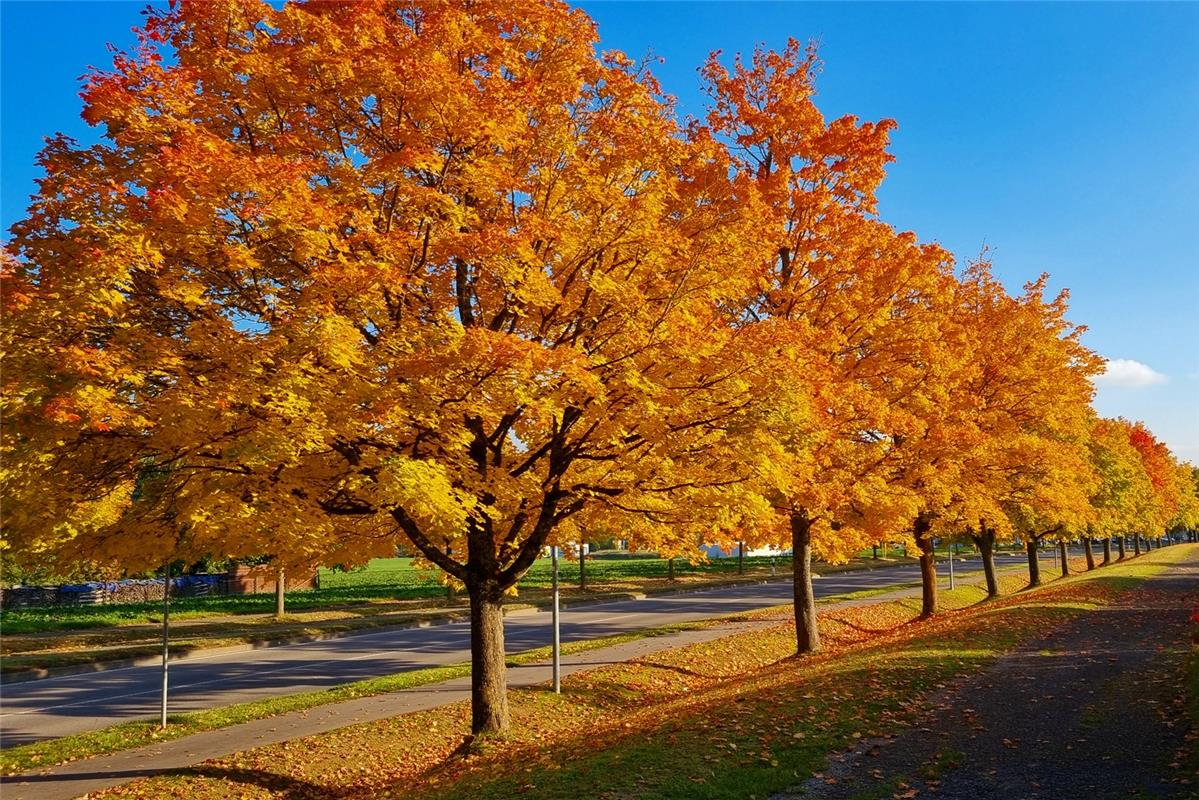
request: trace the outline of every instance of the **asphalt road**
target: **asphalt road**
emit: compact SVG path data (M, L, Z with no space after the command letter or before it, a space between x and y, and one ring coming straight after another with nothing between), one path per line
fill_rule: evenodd
M195 656L170 664L170 712L194 711L325 688L362 679L469 660L469 623L461 622L422 628L390 629L321 641ZM0 748L111 726L118 722L157 716L161 685L161 668L153 664L5 685L0 692ZM761 609L791 601L790 581L771 582L564 609L560 618L563 642L601 637L647 628ZM815 580L815 594L821 598L917 581L920 573L914 564L831 575ZM513 653L550 644L551 633L549 612L512 615L505 620L507 650ZM999 566L1025 563L1021 555L1000 555ZM962 570L979 568L976 560L961 562ZM948 573L944 565L940 567L943 580ZM1043 559L1044 570L1052 560Z

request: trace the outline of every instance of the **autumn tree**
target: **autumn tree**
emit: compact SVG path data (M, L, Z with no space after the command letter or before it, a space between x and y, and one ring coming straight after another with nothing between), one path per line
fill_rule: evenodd
M814 103L817 54L792 39L782 53L759 48L749 59L735 58L730 70L714 53L701 72L712 101L703 124L693 126L692 137L717 141L727 149L732 189L739 201L745 234L734 257L760 267L740 317L762 337L755 360L766 367L756 379L758 424L769 433L757 447L759 488L771 510L759 527L770 540L793 549L797 651L803 653L819 648L809 562L813 552L831 561L843 560L882 537L891 538L916 513L912 493L888 480L888 456L897 438L923 430L910 404L899 402L926 378L940 334L923 311L953 282L949 256L938 247L920 244L911 233L897 233L876 217L876 192L891 158L885 147L894 121L862 122L851 115L827 121Z
M1139 456L1142 467L1149 483L1149 490L1138 513L1137 525L1133 530L1135 552L1140 554L1141 536L1148 538L1159 536L1171 527L1183 506L1185 494L1189 492L1190 484L1180 472L1177 462L1167 446L1162 442L1140 421L1127 426L1129 441Z
M729 444L721 423L744 406L747 386L730 364L743 351L726 319L729 298L747 293L725 251L724 184L705 180L713 155L679 134L669 105L643 68L616 52L597 56L595 27L586 16L557 3L269 3L182 2L148 16L139 48L86 80L84 117L104 134L92 147L57 136L39 156L46 173L27 219L15 226L5 278L5 535L15 556L138 566L180 549L214 555L276 554L279 565L356 562L393 552L399 538L466 588L471 603L473 731L480 734L507 727L502 601L548 543L578 540L585 522L620 525L650 543L693 543L699 526L720 524L718 499L741 478L720 450Z
M1098 480L1091 501L1096 514L1093 525L1087 530L1088 565L1094 560L1090 550L1090 538L1095 535L1103 539L1105 562L1110 560L1110 539L1116 537L1120 558L1124 557L1124 537L1130 531L1138 530L1140 517L1152 500L1152 488L1138 451L1131 443L1132 426L1127 420L1096 418L1092 421L1088 444L1092 464Z
M1085 526L1090 513L1087 491L1092 478L1085 448L1089 402L1093 391L1089 379L1099 368L1100 361L1078 341L1083 330L1066 320L1067 295L1045 299L1045 276L1025 286L1022 294L1012 297L992 274L986 252L963 272L957 298L957 324L971 333L965 340L975 368L961 372L956 392L972 399L970 405L953 419L945 463L955 464L948 503L937 511L938 527L945 532L966 530L981 552L989 596L998 595L993 549L998 541L1020 537L1026 545L1032 584L1040 581L1036 551L1040 540L1066 538Z
M1199 530L1199 469L1186 462L1176 463L1175 472L1175 480L1179 493L1179 502L1178 509L1170 524L1170 531L1175 532L1184 532L1189 536L1188 540L1193 540L1194 533Z

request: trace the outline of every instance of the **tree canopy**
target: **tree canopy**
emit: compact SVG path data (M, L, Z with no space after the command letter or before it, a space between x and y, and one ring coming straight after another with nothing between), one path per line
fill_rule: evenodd
M1044 275L1010 296L984 260L958 270L950 253L880 219L875 195L886 173L891 120L825 119L815 103L816 51L797 42L731 62L714 53L700 69L710 100L702 119L682 121L644 63L603 50L588 16L557 2L336 3L223 0L149 10L138 48L85 79L83 116L102 133L92 146L56 135L38 157L46 177L3 253L4 558L103 571L141 571L172 557L272 556L282 568L361 562L405 544L469 590L474 624L476 731L504 728L502 598L545 549L602 528L664 553L695 557L699 542L746 540L795 548L800 651L816 647L808 555L842 561L879 538L927 545L937 535L1014 538L1146 532L1196 524L1195 479L1143 425L1097 418L1089 406L1102 360L1083 345L1063 294L1047 299Z

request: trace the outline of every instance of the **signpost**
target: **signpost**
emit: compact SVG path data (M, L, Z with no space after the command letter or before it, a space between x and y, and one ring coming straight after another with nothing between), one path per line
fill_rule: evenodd
M559 592L558 547L552 547L552 658L553 690L555 694L559 694L561 690L560 659Z
M951 591L955 589L954 558L955 544L950 542L949 549L949 587Z
M169 595L171 586L170 581L170 563L168 560L164 567L163 629L162 648L162 674L160 724L160 728L165 729L167 725L168 691L169 630Z

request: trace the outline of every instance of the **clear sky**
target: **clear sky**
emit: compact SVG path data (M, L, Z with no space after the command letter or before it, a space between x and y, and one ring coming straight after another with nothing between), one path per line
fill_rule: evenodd
M898 157L881 192L881 215L894 225L941 243L965 260L989 244L999 274L1013 291L1045 270L1072 293L1072 318L1089 326L1088 345L1114 361L1095 401L1100 413L1142 419L1181 456L1199 464L1199 4L853 3L627 3L587 1L581 4L598 21L603 46L666 59L654 70L685 115L703 113L696 69L709 51L748 52L758 43L780 48L789 36L820 41L823 64L819 103L825 114L897 119L892 151ZM127 47L145 2L7 2L0 3L0 141L2 145L0 219L5 229L22 215L37 172L32 162L43 136L60 130L86 141L96 136L79 117L78 78L89 65L107 66L106 42Z

